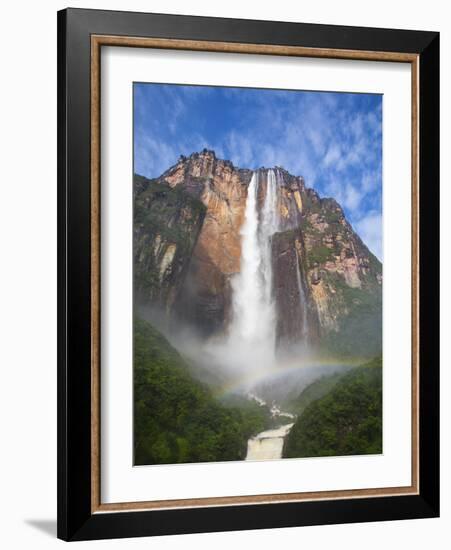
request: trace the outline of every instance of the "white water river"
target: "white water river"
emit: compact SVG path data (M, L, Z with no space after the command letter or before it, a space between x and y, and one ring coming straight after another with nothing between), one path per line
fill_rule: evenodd
M246 460L265 460L278 459L282 458L282 454L284 439L289 432L293 425L294 424L286 424L278 428L261 432L256 436L248 440L248 446Z
M271 429L259 433L248 440L247 454L245 460L262 460L281 459L282 455L284 440L294 424L293 422ZM272 402L270 409L271 415L273 419L282 417L289 418L293 420L297 417L291 413L282 411L276 403ZM248 392L248 398L255 401L261 406L265 406L266 402L254 393Z

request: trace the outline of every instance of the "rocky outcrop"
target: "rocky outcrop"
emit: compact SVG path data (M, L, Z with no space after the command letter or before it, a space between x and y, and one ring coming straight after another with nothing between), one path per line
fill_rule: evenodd
M310 345L318 339L318 317L316 309L313 307L312 294L305 271L305 249L300 228L275 234L272 241L273 278L274 292L277 314L277 342L292 344L308 340Z
M134 184L135 197L134 202L134 289L136 301L140 304L152 304L168 314L172 309L177 295L184 281L205 216L205 207L200 201L187 193L182 189L172 189L154 180L149 180L135 175Z
M179 318L191 323L207 337L224 329L230 317L231 291L230 279L240 268L241 239L240 230L243 221L248 185L253 171L236 169L230 162L217 159L212 151L204 151L199 154L195 153L188 158L181 157L178 163L161 176L160 183L174 189L183 188L186 192L200 200L205 207L206 214L203 222L202 229L193 252L189 267L179 293L175 309Z
M231 279L240 269L241 239L240 230L243 223L248 187L252 174L251 170L237 168L231 162L219 159L212 151L205 150L183 158L156 180L135 179L135 288L139 290L137 299L157 304L173 315L188 321L206 337L225 331L231 318ZM278 196L279 232L274 235L272 244L274 291L277 313L277 336L279 341L297 342L300 338L330 348L331 352L347 354L351 350L358 350L359 338L366 346L369 339L376 352L380 351L382 339L381 323L382 307L382 266L357 235L347 220L341 207L334 199L322 198L312 189L307 188L302 177L292 175L282 168L275 168ZM261 183L257 200L263 205L268 170L262 168L259 172Z
M317 313L322 343L327 345L333 352L345 355L351 350L364 356L380 353L382 348L382 266L378 259L370 252L348 222L340 205L332 198L321 199L314 190L308 189L305 195L305 209L303 218L300 226L305 248L305 268L312 300Z

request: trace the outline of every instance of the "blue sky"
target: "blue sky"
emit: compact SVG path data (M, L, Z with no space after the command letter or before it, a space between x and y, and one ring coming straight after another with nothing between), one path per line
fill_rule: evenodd
M213 149L219 158L230 160L238 167L247 168L282 166L295 175L302 175L308 187L312 187L323 197L332 196L342 205L349 220L372 252L382 260L382 95L323 92L311 92L134 83L134 152L135 172L148 177L157 177L175 163L180 155L189 155L204 148Z

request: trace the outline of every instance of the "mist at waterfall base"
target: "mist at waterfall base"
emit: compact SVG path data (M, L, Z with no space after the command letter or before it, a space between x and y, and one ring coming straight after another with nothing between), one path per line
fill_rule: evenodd
M298 292L301 315L301 337L296 343L278 345L276 336L277 314L273 293L272 238L278 231L291 229L287 226L282 227L279 214L278 195L279 174L276 170L268 169L264 178L260 171L255 171L248 186L243 224L240 230L241 246L240 271L232 277L232 315L226 331L222 334L213 336L206 341L188 325L172 320L170 329L165 326L165 313L149 309L140 311L141 315L157 325L176 349L189 360L194 376L225 394L254 394L269 402L274 400L279 402L299 395L302 390L317 378L348 368L338 363L319 361L309 344L308 320L304 284L298 266L297 273Z

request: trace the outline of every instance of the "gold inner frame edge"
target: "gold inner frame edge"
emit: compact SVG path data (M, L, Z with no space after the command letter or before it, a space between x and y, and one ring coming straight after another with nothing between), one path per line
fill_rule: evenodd
M410 53L351 50L258 44L118 36L110 35L91 35L91 117L91 292L91 513L102 513L139 510L158 510L176 508L190 508L294 502L397 496L419 494L419 274L419 55ZM102 46L128 47L269 55L409 63L411 67L411 151L412 251L412 291L411 295L412 315L412 362L411 366L412 382L411 394L412 400L412 477L410 486L309 492L162 500L135 502L101 503L100 448L100 207L101 185L100 162L100 88L101 76L100 55Z

